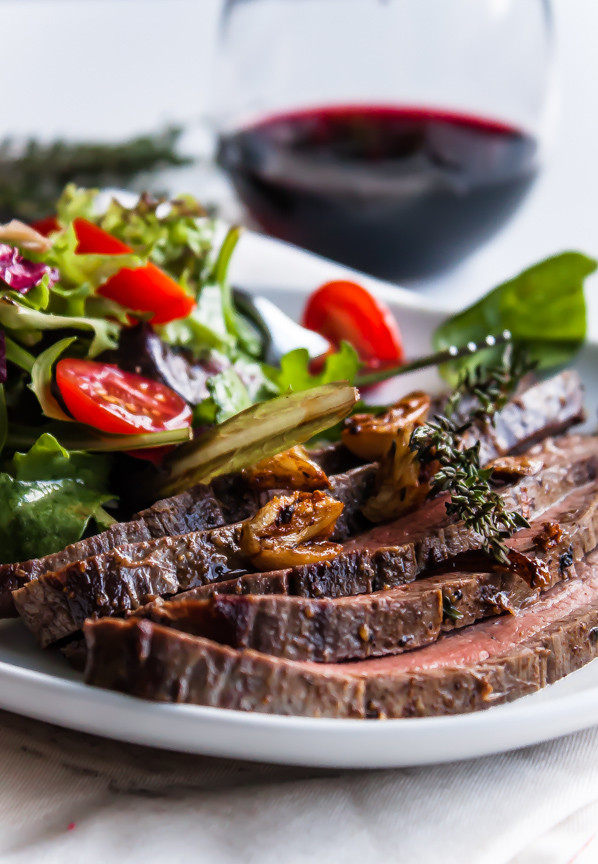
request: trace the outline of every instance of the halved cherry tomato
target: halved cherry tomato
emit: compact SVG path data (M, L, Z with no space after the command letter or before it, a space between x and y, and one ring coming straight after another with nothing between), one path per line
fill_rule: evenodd
M151 262L136 269L124 268L109 279L98 289L98 293L136 311L153 312L151 323L160 324L186 317L194 307L195 302L174 279ZM81 254L126 254L132 251L129 246L85 219L77 218L73 222L78 241L77 252Z
M191 425L192 413L186 402L176 393L167 386L133 373L124 372L112 365L89 360L63 359L56 364L56 382L65 405L75 420L106 432L119 434L152 432L184 428Z
M48 236L52 233L59 231L61 227L56 217L52 216L35 221L31 227L44 236Z
M358 284L350 281L333 281L323 285L310 296L303 315L303 326L318 332L337 346L343 339L352 344L364 364L371 368L400 364L404 358L402 339L397 323L387 306Z
M98 289L98 293L136 311L153 312L152 323L159 324L186 317L194 307L195 302L179 284L153 263L149 263L141 268L124 268L108 280ZM94 224L82 218L76 218L73 223L78 241L77 254L129 254L133 251L129 246ZM48 217L33 223L32 227L45 236L61 229L56 217Z

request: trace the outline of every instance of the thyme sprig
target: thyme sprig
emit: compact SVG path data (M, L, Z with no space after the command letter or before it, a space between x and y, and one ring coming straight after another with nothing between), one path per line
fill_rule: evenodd
M482 550L503 565L508 563L508 549L503 540L519 528L528 527L529 523L521 514L507 509L502 498L490 485L492 468L483 469L480 463L480 441L469 447L462 447L463 434L475 424L491 422L496 414L506 403L523 375L532 368L524 353L508 345L498 366L484 369L479 367L465 374L445 406L445 413L414 429L410 441L410 447L416 454L421 465L437 464L438 468L430 481L430 496L449 492L450 500L446 505L447 513L456 517L482 537ZM466 416L459 421L454 418L466 400L472 403Z
M445 404L444 410L447 417L453 417L462 407L462 403L473 400L474 404L465 422L464 428L469 427L478 420L488 421L493 419L494 415L505 406L523 376L535 368L537 364L531 361L526 350L520 346L508 344L502 353L499 363L493 366L478 364L472 369L466 368L455 388Z

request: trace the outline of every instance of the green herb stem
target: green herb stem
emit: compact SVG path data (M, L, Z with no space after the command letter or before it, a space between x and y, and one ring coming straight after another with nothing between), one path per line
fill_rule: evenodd
M398 376L459 359L472 356L478 352L509 343L513 339L509 330L504 330L500 335L488 335L480 342L470 342L466 345L450 347L397 366L357 375L355 382L357 387L370 386Z
M527 520L517 512L507 510L503 499L490 485L492 470L480 466L480 441L470 447L462 449L462 434L478 422L492 422L495 415L506 403L521 377L530 367L520 352L514 353L507 345L500 365L486 370L480 368L464 375L447 405L446 412L449 416L436 416L434 420L415 428L410 439L410 446L422 465L436 463L439 467L431 480L430 496L449 492L450 500L446 506L447 513L454 516L481 537L483 551L502 564L508 564L508 550L503 540L519 528L528 526ZM474 406L460 424L450 418L457 412L464 398L474 398Z

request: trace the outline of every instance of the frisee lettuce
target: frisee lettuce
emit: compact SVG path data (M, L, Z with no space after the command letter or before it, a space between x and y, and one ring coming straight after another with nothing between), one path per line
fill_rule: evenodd
M113 197L104 213L98 213L96 207L98 190L77 188L74 184L68 184L57 204L58 219L62 225L69 225L76 218L85 218L98 224L101 228L127 244L137 254L161 267L196 293L206 280L212 265L211 256L214 243L215 222L207 217L206 212L191 195L180 196L170 202L147 195L141 195L134 206L128 208Z

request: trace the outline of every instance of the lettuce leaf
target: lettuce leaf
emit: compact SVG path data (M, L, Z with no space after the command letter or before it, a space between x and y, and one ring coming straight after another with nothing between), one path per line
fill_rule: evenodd
M29 386L36 396L44 415L53 419L70 422L74 420L62 408L54 396L52 392L53 366L63 352L76 341L76 337L69 337L56 342L37 357L31 371L31 382Z
M2 452L6 444L8 433L8 422L6 400L4 388L4 384L0 384L0 453Z
M194 412L194 422L198 425L209 425L221 423L253 404L247 388L234 368L232 367L208 379L207 386L210 396L198 405Z
M6 340L5 336L4 331L0 330L0 384L4 384L7 379L7 367L6 344Z
M489 334L497 334L506 329L511 331L514 341L524 343L541 370L565 364L571 360L582 344L586 335L586 307L583 287L585 278L596 270L598 262L580 253L567 252L545 260L526 270L514 278L500 285L468 308L446 320L436 331L433 338L434 349L439 350L452 346L481 341ZM464 368L479 365L480 353L442 366L441 373L452 384ZM483 351L485 363L495 363L502 349Z
M29 308L20 304L10 302L5 299L0 299L0 323L5 329L18 332L20 337L28 344L34 344L40 339L42 331L55 330L81 330L83 335L88 335L91 339L85 355L93 359L105 350L111 349L117 346L120 327L116 322L101 318L83 317L63 315L57 315Z
M180 196L172 201L154 198L146 194L140 196L135 206L129 208L113 198L103 214L96 212L96 200L99 190L78 188L70 183L65 189L58 203L57 210L59 221L64 225L68 225L76 218L81 217L92 221L130 246L136 254L152 261L196 292L206 280L211 268L211 253L214 241L215 223L207 217L206 212L192 196Z
M307 349L299 348L288 353L282 357L280 372L277 379L281 392L288 390L298 391L307 390L313 387L338 381L345 381L353 383L361 364L356 351L349 343L342 341L338 351L327 356L323 370L319 373L312 374L309 369L311 362Z
M67 451L50 434L43 434L28 453L16 453L12 461L0 475L0 500L4 501L0 513L0 563L8 563L48 554L80 539L92 519L102 528L113 521L101 506L115 497L108 491L107 481L110 465L108 457Z

